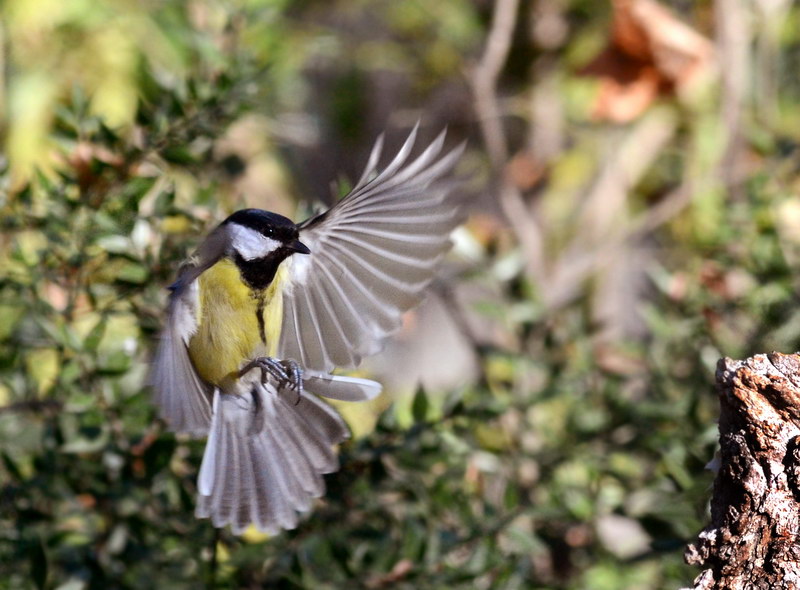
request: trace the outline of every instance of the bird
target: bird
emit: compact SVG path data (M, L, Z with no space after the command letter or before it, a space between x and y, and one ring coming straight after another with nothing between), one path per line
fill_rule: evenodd
M296 528L301 517L325 491L323 475L339 469L335 446L349 437L349 428L333 407L319 398L358 401L373 399L382 389L376 381L332 373L336 369L354 369L364 357L378 353L386 339L400 328L403 314L420 302L450 244L450 234L462 220L464 199L453 171L464 150L464 143L445 153L445 130L416 157L411 157L420 124L415 126L396 155L379 171L384 135L378 137L361 177L349 193L329 209L298 224L277 213L252 208L236 211L215 227L183 265L169 291L165 321L153 360L150 379L155 405L170 430L207 439L197 479L196 516L240 534L252 525L269 535Z

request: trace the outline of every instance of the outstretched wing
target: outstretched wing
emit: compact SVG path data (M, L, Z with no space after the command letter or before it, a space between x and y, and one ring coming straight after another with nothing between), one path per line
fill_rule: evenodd
M198 290L197 277L221 258L225 247L225 227L220 227L209 235L189 262L182 268L177 280L170 288L171 292L167 313L166 324L161 336L151 370L150 382L154 390L154 400L161 416L174 432L186 432L198 437L208 433L211 420L211 395L214 389L201 379L193 365L188 353L188 343L198 326Z
M279 352L279 357L294 359L307 369L327 372L336 367L355 367L362 358L378 351L384 339L400 327L402 313L418 303L425 288L432 279L437 264L450 246L449 235L460 220L460 207L451 193L454 182L445 178L455 165L463 150L463 145L440 157L444 143L444 132L417 158L407 164L417 133L416 126L396 157L381 173L375 173L382 146L382 138L376 143L364 173L354 189L329 211L300 224L300 239L312 250L309 256L295 256L290 259L290 277L284 289L284 312Z

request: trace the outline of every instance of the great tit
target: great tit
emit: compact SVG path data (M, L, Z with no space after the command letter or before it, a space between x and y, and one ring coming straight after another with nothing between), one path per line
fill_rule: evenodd
M181 268L170 292L166 321L153 363L152 384L159 413L173 431L208 437L198 477L197 517L210 518L216 528L230 524L237 535L251 524L268 533L296 527L298 514L309 510L313 499L324 494L323 474L335 471L339 463L332 447L350 436L345 423L335 410L316 396L351 401L371 400L382 388L374 381L330 374L335 367L351 368L379 350L384 339L400 327L402 314L419 302L449 244L449 235L460 220L460 200L450 174L463 150L463 144L443 156L444 132L415 159L409 160L417 133L416 126L394 159L378 173L383 138L376 142L363 175L349 194L330 209L297 225L279 214L257 209L237 210L213 230Z

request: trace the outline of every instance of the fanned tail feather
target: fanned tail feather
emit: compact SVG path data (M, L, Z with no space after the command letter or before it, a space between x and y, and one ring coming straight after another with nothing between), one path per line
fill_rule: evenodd
M313 499L322 495L325 489L322 474L333 472L338 468L338 458L331 447L349 437L349 432L345 423L335 410L309 393L304 393L298 402L295 392L284 390L279 392L270 384L255 383L251 398L227 394L217 394L210 434L198 480L199 496L196 515L201 518L210 518L215 527L231 526L234 533L239 534L252 524L262 531L273 534L282 529L292 529L297 526L298 514L309 510ZM325 391L328 386L333 394L348 397L347 386L353 388L352 398L360 398L370 388L359 380L348 385L335 379L315 376L306 381L319 391Z

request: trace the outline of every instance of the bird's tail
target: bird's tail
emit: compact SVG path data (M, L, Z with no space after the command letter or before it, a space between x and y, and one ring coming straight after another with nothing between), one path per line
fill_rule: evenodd
M211 427L198 479L199 496L196 515L201 518L210 518L216 528L230 524L235 534L240 534L252 523L260 530L273 534L282 529L293 529L298 523L298 514L309 510L313 498L321 496L325 488L322 474L334 472L338 467L338 460L332 446L348 438L349 432L345 423L332 407L318 399L314 394L351 401L371 399L380 392L380 384L362 379L325 375L309 375L304 380L307 391L300 396L294 391L283 389L279 391L269 383L255 383L250 397L215 392Z

